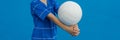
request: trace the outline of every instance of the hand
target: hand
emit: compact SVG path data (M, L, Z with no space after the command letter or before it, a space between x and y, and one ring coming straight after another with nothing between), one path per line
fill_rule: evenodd
M66 31L72 35L72 36L76 36L80 33L79 30L78 25L70 25L72 26L67 26Z
M74 29L73 27L74 32L74 36L78 36L80 32L80 28L79 30L78 25L74 25Z

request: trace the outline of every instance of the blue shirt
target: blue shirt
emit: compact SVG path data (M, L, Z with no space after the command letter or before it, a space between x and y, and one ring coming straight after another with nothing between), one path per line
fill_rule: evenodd
M56 2L55 0L47 0L47 6L43 4L45 3L43 3L39 0L33 0L31 3L31 12L34 22L34 27L32 35L32 40L55 40L56 34L56 28L57 30L55 23L54 23L50 20L47 18L47 16L49 13L53 13L55 16L59 7Z

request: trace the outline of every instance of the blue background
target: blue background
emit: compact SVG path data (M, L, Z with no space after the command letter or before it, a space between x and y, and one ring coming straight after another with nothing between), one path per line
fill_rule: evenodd
M60 28L58 28L57 39L60 40L120 40L120 1L118 0L71 0L74 1L80 4L82 8L83 12L83 16L81 22L80 20L79 26L81 31L79 32L81 32L79 36L75 37L73 37L69 34ZM32 30L34 26L33 23L32 17L30 13L30 4L31 0L0 0L0 40L30 40L31 38ZM67 0L57 0L60 4L64 2L65 1Z

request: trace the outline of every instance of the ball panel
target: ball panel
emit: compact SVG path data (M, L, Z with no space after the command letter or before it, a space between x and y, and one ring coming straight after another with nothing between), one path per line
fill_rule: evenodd
M82 11L80 6L76 3L72 1L68 1L64 3L60 6L60 7L58 11L58 16L61 22L62 22L67 25L72 25L77 24L80 20L82 16Z

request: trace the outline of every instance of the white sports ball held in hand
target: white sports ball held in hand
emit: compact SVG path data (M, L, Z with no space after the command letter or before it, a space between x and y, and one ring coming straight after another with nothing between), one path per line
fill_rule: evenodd
M75 2L71 1L67 1L63 3L58 10L58 17L62 23L64 23L66 25L72 25L76 24L81 20L82 14L82 10L80 6L78 6L80 5Z

